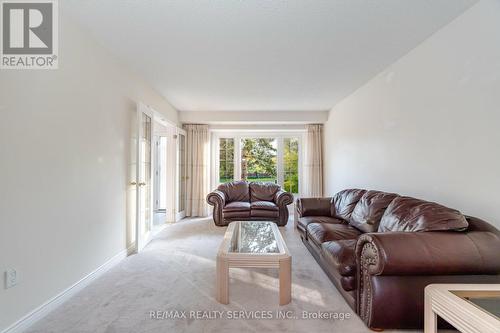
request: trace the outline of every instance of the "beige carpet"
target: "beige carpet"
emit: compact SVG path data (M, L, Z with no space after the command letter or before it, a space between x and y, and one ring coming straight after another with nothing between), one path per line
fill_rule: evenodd
M291 222L284 228L280 228L293 257L292 268L292 303L282 307L278 306L278 271L270 269L230 269L230 305L224 306L214 300L215 256L226 228L215 227L209 218L201 219L186 219L176 224L167 226L146 248L142 253L127 258L68 301L33 326L28 332L107 332L309 332L371 332L352 311L303 245ZM321 311L333 315L351 314L349 319L302 319L303 310L309 313ZM276 319L276 310L288 311L289 319ZM218 316L222 313L223 319L197 319L192 317ZM163 319L151 319L151 311L159 311ZM247 319L234 317L253 316L272 317L268 319ZM183 310L187 318L164 318L169 315L182 317ZM193 314L189 311L207 311ZM208 311L223 311L217 314Z

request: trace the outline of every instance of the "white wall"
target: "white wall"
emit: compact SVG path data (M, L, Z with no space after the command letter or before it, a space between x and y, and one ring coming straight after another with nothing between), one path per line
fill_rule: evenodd
M477 4L333 108L325 127L325 163L326 193L331 194L343 188L356 187L386 190L419 197L454 207L465 213L484 218L500 227L500 198L498 194L500 186L500 0L485 0Z
M131 119L138 100L151 106L173 122L177 122L177 112L158 94L125 68L61 12L60 17L60 57L58 70L0 71L0 271L2 275L2 285L0 289L0 331L18 319L74 283L127 247L126 217L127 165L129 160ZM21 277L19 285L6 291L3 287L3 272L8 267L16 268Z

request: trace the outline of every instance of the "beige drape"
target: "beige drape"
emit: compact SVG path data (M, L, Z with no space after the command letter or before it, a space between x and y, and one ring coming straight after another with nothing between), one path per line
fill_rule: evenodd
M304 186L305 190L303 195L306 197L323 197L323 125L319 124L311 124L307 126L307 132L305 148L305 152L306 156L305 161L305 182Z
M183 126L186 131L186 151L187 155L186 162L187 173L186 192L186 216L208 216L208 206L206 202L206 196L209 191L209 172L208 168L209 158L209 136L208 125L187 124Z

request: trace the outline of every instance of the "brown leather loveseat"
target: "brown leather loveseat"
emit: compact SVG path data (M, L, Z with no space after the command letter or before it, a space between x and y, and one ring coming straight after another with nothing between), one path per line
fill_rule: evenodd
M272 183L249 182L243 181L236 181L219 185L216 190L208 194L207 201L210 205L214 206L213 213L213 217L214 221L217 226L227 226L231 221L252 220L259 220L274 221L280 226L286 225L288 218L288 210L287 205L293 203L293 195L281 189L279 185Z
M464 216L460 212L435 203L385 192L357 189L347 189L330 198L305 198L297 200L297 218L295 222L303 242L352 308L371 329L397 328L419 328L423 327L424 291L425 286L432 283L500 283L500 233L496 228L477 218Z

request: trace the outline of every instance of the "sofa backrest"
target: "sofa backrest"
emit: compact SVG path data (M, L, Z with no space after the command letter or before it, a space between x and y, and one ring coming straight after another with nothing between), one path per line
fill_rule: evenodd
M378 230L381 219L387 208L398 195L397 194L371 190L367 190L362 196L355 206L352 212L348 223L363 232L375 232Z
M250 202L259 201L273 201L276 194L280 189L279 185L271 183L250 182L249 186L250 190Z
M453 230L464 230L468 228L468 223L464 216L459 211L431 202L409 197L400 197L395 197L386 210L382 217L378 228L378 232L388 232L392 231L415 232Z
M409 197L401 196L397 194L378 191L358 189L347 189L337 193L333 198L334 217L344 220L354 227L363 232L389 232L393 231L412 232L450 230L466 230L469 225L466 219L459 211L431 202Z
M249 190L249 186L248 182L244 181L235 181L227 183L220 184L217 189L224 193L226 202L240 201L249 202L250 200Z
M347 189L336 193L333 199L334 201L334 217L348 221L349 221L352 212L353 212L354 208L361 198L366 191L361 189Z

